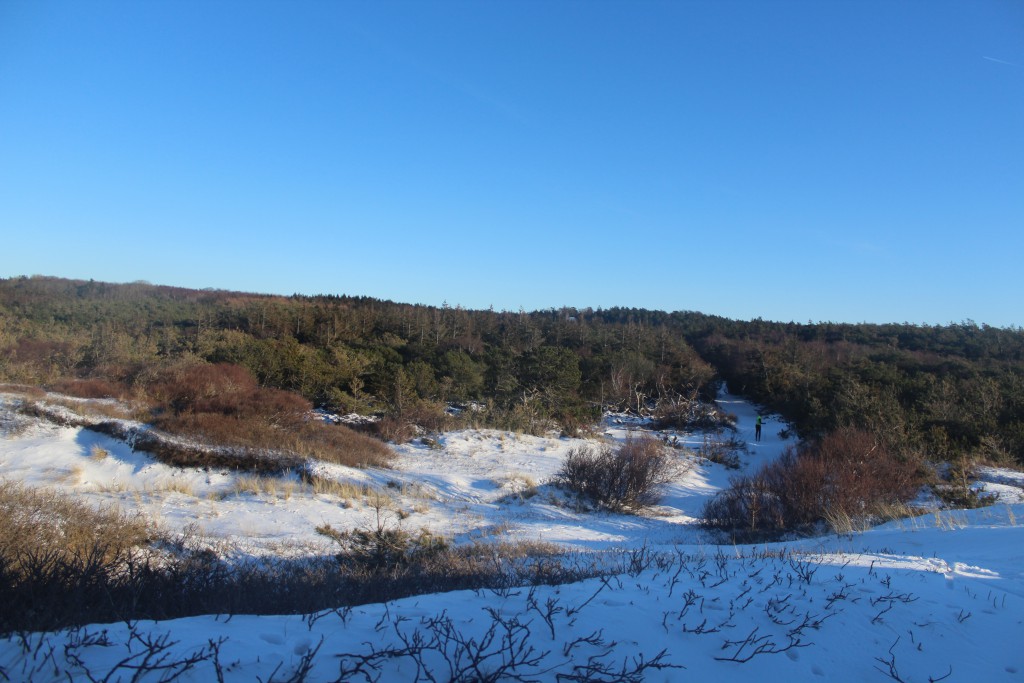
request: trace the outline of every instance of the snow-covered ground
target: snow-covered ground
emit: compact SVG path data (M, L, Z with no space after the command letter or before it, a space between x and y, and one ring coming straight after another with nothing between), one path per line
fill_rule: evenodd
M313 468L322 481L352 485L316 495L296 478L254 480L235 473L171 468L104 436L83 430L36 423L0 441L0 477L58 489L88 501L137 511L169 533L192 531L222 552L238 556L332 552L331 543L315 532L315 526L368 527L376 511L359 486L386 493L394 523L456 539L541 540L584 551L631 551L633 572L561 586L438 594L302 617L199 617L156 623L98 625L59 634L35 634L0 642L0 669L12 680L133 679L146 639L166 637L165 663L196 659L179 680L285 680L309 667L307 680L478 680L503 671L495 680L687 680L708 675L717 680L940 680L1022 680L1024 666L1024 474L983 469L986 490L999 496L997 505L976 511L940 511L856 534L765 545L716 547L693 523L703 504L737 472L678 451L690 468L666 489L661 505L641 516L580 511L547 483L578 439L525 436L490 430L468 430L396 447L398 455L392 470L354 470L324 463ZM766 414L762 442L753 442L754 407L736 397L722 396L723 407L737 416L737 436L747 443L739 471L748 471L779 455L790 442L779 436L784 425ZM619 442L641 425L627 416L608 416L601 438ZM668 434L696 449L703 435ZM186 667L153 672L150 681Z
M503 540L539 540L583 550L672 545L700 540L693 524L707 498L728 484L728 477L778 456L790 442L778 437L781 425L766 415L762 442L753 442L754 407L724 394L722 406L740 420L736 437L749 439L740 470L729 470L692 456L704 437L672 432L655 434L677 439L679 457L688 472L666 488L662 504L643 516L576 511L549 483L570 448L585 444L583 439L530 436L492 430L464 430L399 446L393 468L360 470L326 463L315 464L311 471L322 479L356 488L366 486L387 496L394 522L412 530L423 528L458 541L500 535ZM377 510L355 491L314 494L296 478L262 477L165 465L115 439L88 430L38 423L15 438L7 438L0 449L0 477L65 491L98 504L113 504L140 514L173 535L189 525L191 534L224 552L244 555L326 553L332 543L314 530L325 523L339 529L369 526ZM614 443L645 427L644 421L624 416L609 416L598 439ZM97 448L108 455L95 458Z

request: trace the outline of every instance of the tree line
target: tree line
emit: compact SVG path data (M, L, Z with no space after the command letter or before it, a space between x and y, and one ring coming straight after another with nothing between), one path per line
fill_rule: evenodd
M137 283L120 285L34 276L0 279L0 380L44 386L69 378L102 378L126 387L145 386L147 377L171 364L224 363L245 367L262 386L299 393L316 404L342 412L380 413L402 420L422 421L438 415L449 404L471 405L510 427L556 423L571 431L596 421L602 409L663 412L713 399L721 382L783 416L800 436L814 438L847 426L869 430L895 450L911 450L939 460L968 456L1024 463L1024 330L967 323L945 325L742 322L695 312L666 312L632 308L501 311L413 305L353 296L271 296L212 290L194 290Z

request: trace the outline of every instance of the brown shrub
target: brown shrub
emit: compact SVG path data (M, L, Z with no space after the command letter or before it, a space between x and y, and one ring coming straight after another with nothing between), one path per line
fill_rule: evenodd
M656 438L629 438L617 450L606 447L596 448L584 445L570 449L556 478L556 484L576 493L602 507L615 510L652 504L659 499L659 487L675 478L679 472L679 462Z
M156 401L177 413L214 413L233 416L261 415L268 411L272 413L274 408L286 407L290 401L297 411L309 410L309 405L301 397L277 390L262 389L249 371L243 367L226 363L187 365L169 368L160 373L150 386L149 391ZM295 396L294 400L283 396Z
M399 444L407 443L417 436L417 432L416 425L408 420L403 418L390 415L386 415L370 425L370 432L374 434L384 441Z
M249 371L238 365L222 364L196 365L168 370L150 389L150 393L169 408L154 419L154 426L167 432L201 439L219 445L280 452L289 456L312 457L349 466L385 466L390 460L392 451L381 442L340 425L330 425L311 418L312 404L296 393L260 387Z
M385 441L401 444L413 439L423 430L434 432L446 431L454 426L455 422L454 418L446 413L444 404L428 401L418 401L402 411L400 415L388 414L370 425L368 431Z
M4 393L15 394L30 399L39 399L46 397L46 392L37 386L21 384L0 383L0 393Z
M730 488L719 493L704 506L703 519L707 526L750 533L777 532L802 528L829 518L866 519L883 509L908 500L918 493L924 479L918 459L897 456L867 431L844 427L797 451L789 450L778 460L767 465L754 475L734 478L730 482Z
M58 381L50 385L50 390L58 393L80 398L94 399L115 398L122 398L126 393L125 387L103 379L93 378L91 379L66 379Z
M351 467L388 467L395 453L385 444L374 438L355 431L343 425L333 425L315 421L311 421L304 424L297 434L296 450L299 454Z

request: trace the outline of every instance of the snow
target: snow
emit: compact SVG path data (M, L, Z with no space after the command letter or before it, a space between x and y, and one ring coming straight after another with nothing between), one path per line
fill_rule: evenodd
M832 680L1021 680L1024 663L1024 474L983 467L979 484L999 498L995 506L971 511L941 510L853 534L758 545L718 546L694 524L705 501L739 472L747 472L780 455L793 442L779 435L786 425L764 413L763 441L752 441L757 408L737 397L722 395L722 406L737 417L737 436L748 443L738 472L678 451L690 468L666 489L662 504L640 516L579 510L548 484L568 450L585 440L528 436L493 430L466 430L398 446L394 469L355 470L321 462L310 469L323 480L384 492L391 502L394 522L462 541L495 536L503 540L545 541L622 563L621 573L568 585L437 594L304 616L205 616L161 622L96 625L59 633L23 634L0 642L0 668L13 680L133 679L135 666L166 636L165 663L181 662L179 668L153 672L147 681L180 671L182 681L284 680L308 668L306 680L468 680L503 670L506 680L690 680L708 675L719 681ZM332 552L331 542L314 532L324 522L339 529L367 526L375 512L371 502L349 491L315 495L296 478L266 480L258 493L248 493L243 474L168 467L116 440L86 430L35 423L0 440L0 478L53 488L98 505L111 504L139 513L171 534L189 530L219 552L238 558ZM650 424L628 416L610 416L597 439L618 442ZM703 435L667 432L692 449L702 444Z

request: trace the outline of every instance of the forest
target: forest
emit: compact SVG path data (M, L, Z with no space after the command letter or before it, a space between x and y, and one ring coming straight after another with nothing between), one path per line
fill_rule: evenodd
M356 296L277 296L157 286L146 283L114 284L36 276L0 279L0 382L41 387L82 395L153 396L166 389L168 373L194 373L196 367L217 366L226 381L238 381L238 367L263 391L287 392L333 412L379 415L380 437L406 439L414 426L442 430L458 413L483 425L536 433L556 426L568 434L588 429L605 410L632 411L680 428L703 419L699 407L713 399L722 383L781 416L799 437L811 440L849 427L871 433L891 450L939 461L964 460L1024 465L1024 330L964 322L945 325L805 323L733 320L697 312L664 312L632 308L499 311L413 305Z

